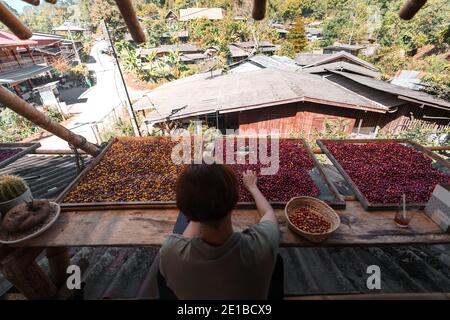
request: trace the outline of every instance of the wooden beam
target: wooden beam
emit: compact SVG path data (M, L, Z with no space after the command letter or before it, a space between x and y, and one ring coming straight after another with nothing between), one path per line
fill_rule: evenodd
M145 42L145 35L141 27L134 9L131 0L115 0L115 1L122 16L132 37L135 42L140 43Z
M48 248L46 255L49 263L50 273L50 277L55 285L55 286L60 287L64 284L67 278L67 272L66 274L67 269L70 264L70 260L69 253L66 247L57 247L53 248Z
M27 299L50 299L56 296L57 291L56 287L45 273L35 261L36 257L42 252L43 248L19 248L21 249L16 249L0 261L0 271L2 271L6 279L12 283Z
M172 232L179 213L179 209L137 209L135 210L126 210L62 212L59 218L51 228L38 237L16 245L29 247L94 246L161 246ZM348 201L346 209L336 210L341 218L341 226L325 241L319 244L311 243L291 231L288 227L283 208L274 210L280 224L281 246L286 247L338 247L407 245L436 244L450 243L450 234L444 232L422 211L415 212L408 228L398 228L394 221L395 211L388 210L371 213L366 212L358 201ZM233 226L235 231L241 231L258 222L260 217L256 209L235 209L232 215Z
M253 3L252 16L254 20L263 20L265 16L266 12L267 0L253 0Z
M40 4L40 0L22 0L22 1L32 5L37 6Z
M0 86L0 102L5 106L42 128L50 132L69 143L91 155L96 156L101 150L100 148L89 142L83 137L74 133L53 120L43 113L37 110L27 102L5 88Z
M29 39L32 35L32 33L27 26L26 26L7 8L4 4L0 2L0 21L8 27L15 35L21 39Z
M403 6L400 10L399 13L400 18L405 19L403 20L408 20L412 19L421 8L426 4L427 0L408 0Z

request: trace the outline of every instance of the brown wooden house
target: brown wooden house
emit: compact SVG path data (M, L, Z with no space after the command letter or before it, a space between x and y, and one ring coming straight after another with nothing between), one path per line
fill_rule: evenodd
M275 57L255 56L252 67L239 68L226 74L219 72L200 74L162 85L148 94L137 109L146 111L147 123L152 125L174 121L188 122L194 119L201 119L221 129L260 130L276 129L285 134L300 133L307 135L323 130L327 121L347 120L347 132L362 135L372 135L380 131L399 131L405 128L411 116L436 125L448 125L450 121L450 103L427 94L398 86L362 74L360 69L347 66L328 70L326 74L321 71L317 74L310 72L293 63L283 63ZM148 109L154 109L149 114Z

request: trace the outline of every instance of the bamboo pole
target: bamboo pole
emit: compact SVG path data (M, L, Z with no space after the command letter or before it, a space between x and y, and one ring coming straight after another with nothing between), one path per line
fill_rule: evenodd
M32 32L2 3L0 1L0 21L8 27L15 35L21 39L28 39L32 36Z
M253 0L253 3L252 16L254 20L260 20L264 19L266 12L267 0Z
M40 0L22 0L22 1L32 5L37 6L40 4Z
M405 19L403 20L408 20L412 19L421 8L426 4L427 0L407 0L401 9L400 8L399 14L400 18Z
M46 115L36 109L28 103L16 95L1 86L0 87L0 103L42 128L48 131L78 148L95 157L99 153L101 149L88 141L83 137L74 133L51 119Z
M132 37L135 42L140 43L145 42L145 35L141 27L134 9L131 0L115 0L115 1L122 16Z

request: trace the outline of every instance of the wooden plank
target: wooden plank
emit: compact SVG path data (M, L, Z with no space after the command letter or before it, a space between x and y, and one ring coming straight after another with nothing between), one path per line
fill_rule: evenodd
M5 159L4 161L0 162L0 168L2 168L14 162L27 154L35 152L35 150L41 146L41 144L39 143L0 143L0 149L8 149L12 148L12 149L16 148L23 149L22 151L9 158Z
M56 293L56 288L49 278L35 260L38 255L42 252L43 248L34 247L32 248L21 248L13 250L8 256L2 258L0 262L0 271L4 274L5 278L15 285L18 290L28 299L50 299L54 297Z
M175 209L117 210L73 212L62 212L57 222L45 233L37 238L19 244L15 246L45 247L72 246L160 246L172 232L179 211ZM341 216L341 226L332 236L323 243L315 244L302 238L288 229L282 209L275 209L280 225L282 246L306 247L319 246L327 247L409 245L450 243L450 234L445 233L422 211L416 211L408 229L398 228L394 221L395 211L381 211L376 214L366 213L359 202L353 201L347 203L347 209L335 211ZM258 222L260 218L258 212L253 209L238 209L233 212L233 224L236 231L240 231Z
M342 139L336 140L320 139L316 141L318 145L327 156L353 190L357 199L361 202L365 209L369 211L376 210L396 210L400 204L392 203L385 204L379 203L372 203L368 201L354 181L351 178L346 171L325 145L327 143L341 143L364 144L372 143L391 142L404 144L408 144L432 160L441 164L450 170L450 162L424 147L408 139ZM424 203L407 203L410 205L419 207L423 209L426 204Z

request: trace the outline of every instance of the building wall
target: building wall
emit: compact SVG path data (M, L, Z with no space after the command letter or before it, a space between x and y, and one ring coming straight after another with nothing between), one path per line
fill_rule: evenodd
M245 111L239 113L239 129L243 132L250 130L267 130L278 129L282 134L301 133L306 135L310 135L317 131L324 131L326 121L337 121L341 118L345 119L348 125L346 132L351 133L355 125L355 120L350 109L336 107L305 102L265 108Z
M421 109L417 104L409 103L399 107L397 111L392 113L378 113L332 106L318 104L306 102L297 103L245 111L237 113L239 129L243 132L250 130L267 130L278 129L282 134L301 133L308 136L312 134L316 131L323 131L327 121L338 121L342 119L346 120L348 124L346 133L359 132L363 134L369 134L374 132L378 126L380 131L385 132L396 132L405 129L405 124L408 123L413 115L415 119L419 119L429 123L434 123L438 125L445 125L449 124L450 120L428 119L423 119L424 115L431 116L450 117L450 112L439 109L426 107ZM230 119L232 114L229 114Z

